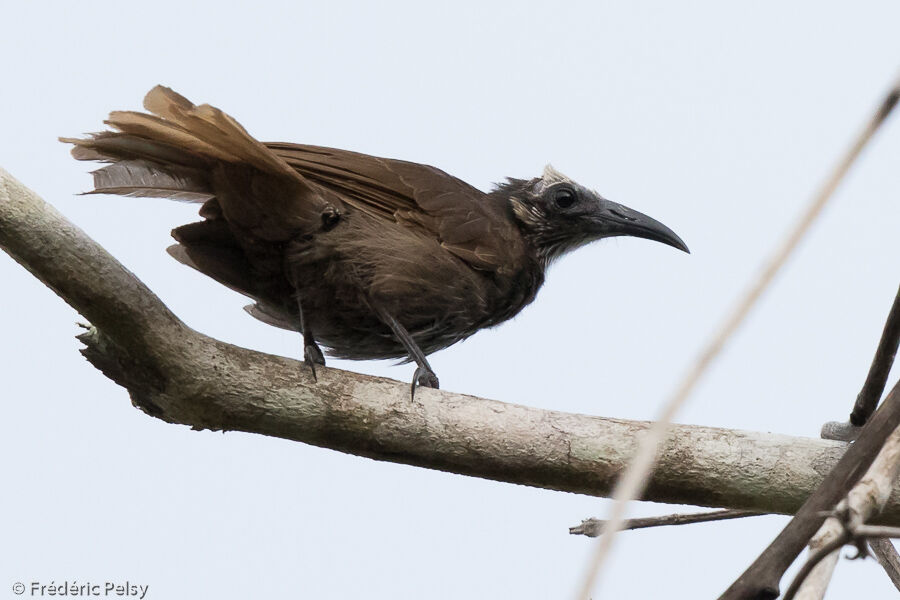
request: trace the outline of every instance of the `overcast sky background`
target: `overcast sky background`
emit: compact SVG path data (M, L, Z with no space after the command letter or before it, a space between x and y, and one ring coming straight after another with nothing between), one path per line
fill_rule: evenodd
M246 300L167 257L171 228L196 219L195 207L161 200L74 196L90 188L89 164L75 162L55 137L99 130L109 110L140 108L144 93L158 82L231 113L257 138L325 145L433 164L485 190L505 176L536 177L547 162L590 188L665 222L690 245L691 256L645 240L614 239L581 249L556 264L536 302L514 320L431 357L444 389L544 408L631 419L649 419L873 110L900 66L900 5L890 2L784 2L452 3L252 2L245 6L157 1L152 3L6 2L0 39L0 165L50 202L133 271L192 328L234 344L300 358L301 337L256 322L241 310ZM0 596L12 598L13 582L122 581L150 585L150 598L571 598L579 584L592 542L566 533L584 517L605 515L607 500L505 484L363 459L283 440L239 433L194 432L147 417L78 354L76 313L7 256L0 253L0 370L4 416L0 422ZM868 148L812 232L678 417L679 422L816 437L823 421L845 418L865 375L900 276L900 119L892 118ZM757 519L625 533L599 585L596 598L708 598L719 594L787 522L782 516ZM830 597L892 598L893 588L873 560L840 563ZM330 365L409 381L413 366L332 361ZM632 515L662 514L682 507L635 505Z

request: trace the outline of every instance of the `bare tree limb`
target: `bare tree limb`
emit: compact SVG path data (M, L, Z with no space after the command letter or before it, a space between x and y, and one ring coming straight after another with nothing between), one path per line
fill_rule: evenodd
M887 319L873 360L863 386L857 397L848 422L828 422L823 425L820 436L825 439L852 441L858 436L861 428L872 414L883 392L900 343L900 287L897 292Z
M835 548L828 556L817 554L826 544L836 544L835 540L843 534L839 533L832 537L827 537L821 532L831 523L829 518L810 544L810 556L809 561L811 569L804 579L800 579L800 572L795 578L796 583L802 582L793 600L820 600L824 597L834 569L839 558L839 548ZM869 549L882 566L896 588L900 591L900 556L890 539L885 537L878 537L868 539ZM783 600L789 600L791 591L790 587ZM818 556L823 556L820 562Z
M900 538L900 527L891 527L860 525L853 527L846 525L838 535L827 540L821 546L811 550L810 557L801 567L784 595L782 600L818 600L823 598L834 566L817 577L817 572L826 560L837 562L838 552L843 545L850 543L857 544L858 554L850 559L866 558L870 549L874 549L876 542L882 549L885 542L890 543L889 538ZM895 586L900 589L896 576L896 564L889 564L885 568ZM891 543L895 555L896 550Z
M825 520L825 515L834 508L846 493L848 518L844 524L846 529L859 536L876 535L862 532L866 520L878 512L879 507L886 501L900 469L900 431L896 431L900 423L900 382L898 382L878 409L864 427L860 435L784 529L757 559L722 595L722 599L773 599L779 597L778 584L784 573Z
M852 537L845 529L835 538L828 540L811 554L808 560L803 564L785 593L783 600L793 600L801 592L801 587L815 571L828 558L833 558L833 563L837 562L837 554L840 550ZM819 590L807 592L804 596L810 598L823 598L825 589L827 587L834 564L832 564L829 570L820 572L819 578L812 583L817 587L821 586L821 595L817 594Z
M544 488L604 496L635 451L637 437L649 427L647 423L547 411L424 388L411 403L406 383L325 368L316 384L298 361L243 349L207 337L186 327L138 280L92 240L0 168L0 246L91 321L94 327L82 336L85 356L108 376L128 389L134 403L157 418L198 428L244 431L294 440L367 457ZM703 427L674 426L661 454L662 460L644 496L647 500L793 514L844 452L844 444L822 440ZM883 513L883 523L900 525L900 491Z
M797 574L785 596L795 593L795 600L820 600L824 598L840 556L840 548L842 544L837 546L829 553L824 553L823 549L835 543L835 541L845 535L845 531L841 524L835 519L829 518L812 538L808 546L807 575L801 580Z
M898 383L865 426L857 441L850 445L847 451L815 491L807 500L794 517L770 545L720 598L727 599L744 599L748 598L773 599L778 597L778 582L807 542L825 520L825 516L854 485L873 462L887 439L900 423L900 383Z
M651 517L628 519L622 523L621 531L653 527L681 525L724 520L757 516L762 516L766 514L758 511L725 509L721 510L688 514L680 513ZM590 537L597 537L603 534L608 521L595 518L590 518L582 521L582 523L569 529L570 534L584 535Z
M900 287L894 300L873 360L865 382L856 400L854 408L850 416L850 423L857 427L863 426L873 412L882 394L896 354L900 343Z
M900 590L900 556L891 540L886 538L877 538L868 541L873 553L899 592Z
M876 407L883 391L900 341L900 288L898 288L865 382L858 395L848 423L828 422L822 427L821 438L849 441L855 440ZM861 481L851 491L847 498L868 503L857 508L857 514L868 514L865 506L869 506L873 514L881 510L900 467L896 459L899 431L895 430ZM802 582L796 593L797 600L820 600L824 597L839 556L838 551L834 551L814 566L804 580L797 578L790 588L795 589L798 579ZM881 538L870 540L870 545L888 575L897 587L900 582L900 557L891 542ZM827 519L809 543L809 551L813 556L823 547L843 535L844 525L833 517ZM870 496L862 492L862 499L858 490L863 489L877 487Z
M828 517L810 543L810 563L821 549L837 539L845 539L847 532L854 540L864 537L864 524L879 512L887 501L894 482L900 472L900 427L890 435L866 473L841 502L836 511L836 516ZM810 599L823 597L839 554L835 550L828 558L817 565L809 574L804 582L798 573L790 589L797 589L797 598ZM798 580L803 583L798 590ZM871 530L868 535L873 536Z

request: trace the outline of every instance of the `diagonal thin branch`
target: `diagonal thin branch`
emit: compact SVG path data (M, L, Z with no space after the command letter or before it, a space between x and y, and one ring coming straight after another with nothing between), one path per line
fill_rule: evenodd
M786 591L783 600L793 600L816 567L824 560L834 553L838 552L843 546L851 540L851 534L846 531L842 531L838 537L829 540L823 545L814 551L806 562L802 565L791 584Z
M821 560L812 557L824 547L830 544L845 533L841 524L834 519L827 519L823 525L813 537L808 546L808 556L809 570L802 580L796 576L791 587L796 587L796 600L823 600L827 591L840 556L839 548L830 553L821 556Z
M822 439L855 440L874 410L883 391L900 341L900 288L898 288L873 360L862 389L855 402L855 406L847 423L829 422L823 426L821 435ZM890 454L898 442L896 429L862 480L848 496L848 500L859 499L861 495L855 491L868 483L876 488L876 492L868 496L862 495L870 503L874 512L878 512L887 500L887 495L898 471L896 464L885 465L885 457L892 458ZM813 567L804 580L798 576L791 585L791 590L796 589L797 600L821 600L825 594L838 559L838 552L835 551ZM882 539L870 540L870 546L895 586L900 585L900 557L891 542ZM809 543L810 552L815 554L821 547L843 535L843 525L835 518L828 518ZM867 514L865 507L857 507L857 514ZM878 471L886 471L885 476L878 478Z
M721 599L778 598L778 582L809 540L825 520L824 514L832 509L838 502L854 485L869 467L889 436L900 424L900 383L897 383L863 430L857 441L850 445L843 457L828 474L814 493L810 496L791 521L755 561L722 595Z
M864 425L875 409L884 389L900 343L900 286L895 297L873 360L865 382L857 398L850 416L850 423L857 427Z
M890 539L882 538L877 538L869 541L871 549L888 576L899 592L900 590L900 555Z
M824 521L827 513L847 494L854 528L862 527L861 523L876 512L877 505L886 501L900 465L900 432L895 431L900 425L900 382L898 382L865 426L860 435L784 529L766 549L720 598L732 600L751 598L768 599L777 598L779 582L784 573ZM887 443L890 438L895 438L891 444Z
M900 343L900 287L897 292L887 319L873 360L862 388L857 397L848 422L828 422L823 425L821 435L823 439L854 441L859 434L860 430L875 409L883 391Z
M900 100L900 77L898 77L872 117L854 141L817 194L813 198L797 224L773 255L762 272L733 310L719 331L711 339L672 396L665 404L658 419L641 443L637 453L626 471L617 483L613 495L614 504L610 510L609 522L606 535L602 536L588 567L578 596L583 600L588 600L595 580L621 526L627 502L641 497L658 457L660 446L668 430L668 425L700 379L744 320L819 215L850 168Z
M813 555L822 547L834 540L844 537L847 532L854 539L879 535L871 531L866 532L864 524L877 515L888 500L894 482L900 474L900 428L893 431L864 475L837 507L835 516L828 517L810 543L810 551ZM813 570L813 575L805 581L800 589L798 597L823 597L838 555L836 551L826 563L822 563ZM790 589L798 588L798 580L803 581L798 574Z
M630 519L623 522L621 531L663 526L672 526L733 519L765 515L769 513L747 510L726 509L706 512L685 514L681 513L650 517ZM604 533L608 521L600 519L591 518L583 520L581 524L570 528L570 534L584 535L590 537L598 537Z
M900 527L882 527L861 525L852 530L846 528L811 553L807 561L801 566L784 595L782 600L796 600L810 598L823 598L831 573L821 580L813 582L813 586L823 586L819 589L809 590L808 586L817 569L826 559L833 558L836 562L838 550L846 544L854 542L858 545L859 553L850 559L865 558L869 550L874 548L876 543L883 542L878 546L882 548L884 542L890 544L890 538L900 538ZM885 568L897 588L900 589L896 576L896 565L890 565Z

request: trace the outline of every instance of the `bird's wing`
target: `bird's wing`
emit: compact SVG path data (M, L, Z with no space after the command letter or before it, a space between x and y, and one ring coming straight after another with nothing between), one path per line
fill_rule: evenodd
M437 237L446 249L475 268L489 271L502 272L515 267L513 257L520 255L522 240L505 213L506 208L490 201L484 192L434 167L405 161L381 158L349 151L308 145L280 143L265 143L272 152L308 180L339 193L343 200L357 209L375 217L411 226L419 226Z

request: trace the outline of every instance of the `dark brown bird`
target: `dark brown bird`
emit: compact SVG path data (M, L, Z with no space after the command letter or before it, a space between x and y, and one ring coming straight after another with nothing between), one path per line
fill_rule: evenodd
M438 388L438 379L424 357L514 316L535 298L549 264L562 254L599 238L627 235L658 241L688 252L685 243L665 225L579 185L547 165L542 176L531 180L509 179L487 194L434 167L318 146L257 142L232 117L209 105L196 106L167 87L157 86L145 97L144 106L151 114L113 111L105 123L115 130L93 134L85 139L61 138L74 145L74 158L112 163L94 172L94 193L200 201L202 221L177 227L171 234L179 243L168 248L171 256L256 301L246 309L255 317L271 325L302 332L305 358L315 375L315 364L325 365L320 343L334 356L353 359L405 358L418 364L413 383Z

